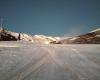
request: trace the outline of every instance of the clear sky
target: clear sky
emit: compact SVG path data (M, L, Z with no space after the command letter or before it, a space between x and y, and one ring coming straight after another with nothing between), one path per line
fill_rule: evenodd
M40 34L49 35L58 36L69 35L73 35L85 33L94 29L99 28L100 28L100 0L0 0L0 17L3 17L4 19L4 26L5 26L9 29L16 32L21 32L33 34Z

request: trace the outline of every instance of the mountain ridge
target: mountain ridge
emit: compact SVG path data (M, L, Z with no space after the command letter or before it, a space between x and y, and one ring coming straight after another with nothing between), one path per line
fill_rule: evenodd
M99 28L97 29L96 29L88 33L74 37L63 39L57 42L56 44L100 44L100 28Z
M42 35L32 35L24 33L19 33L10 31L5 29L1 27L0 30L0 41L27 41L35 43L48 44L100 44L100 28L97 29L85 34L76 36L74 37L63 38L59 37L55 37Z
M28 41L38 43L43 43L48 44L53 41L58 41L56 40L60 39L60 37L56 37L41 35L32 35L24 33L19 33L10 31L5 29L1 27L0 30L0 41Z

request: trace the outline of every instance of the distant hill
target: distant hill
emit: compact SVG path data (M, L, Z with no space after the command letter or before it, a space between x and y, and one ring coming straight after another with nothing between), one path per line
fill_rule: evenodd
M35 43L48 44L100 44L100 28L92 31L88 33L81 35L80 35L73 37L68 37L64 38L56 37L49 36L39 35L31 35L24 33L18 33L7 30L1 27L0 30L0 41L27 41Z
M51 42L56 41L61 38L57 37L48 36L40 35L31 35L23 33L18 33L7 30L1 27L0 30L0 41L28 41L36 43L42 43L49 44Z
M97 29L85 34L74 37L73 37L62 39L55 43L58 44L100 44L100 28L98 29ZM53 41L52 43L54 43Z

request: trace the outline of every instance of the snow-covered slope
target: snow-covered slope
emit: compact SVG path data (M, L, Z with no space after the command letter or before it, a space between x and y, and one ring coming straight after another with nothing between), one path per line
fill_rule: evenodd
M37 42L42 43L42 42L46 44L49 44L51 42L56 41L60 39L60 37L54 37L50 36L38 35L34 35L33 40L34 38L34 42Z
M94 36L99 37L100 37L100 28L96 29L90 32L91 33L95 33L96 35Z
M90 32L91 34L92 32L99 33L100 35L100 28L96 29Z
M87 44L85 43L90 44L100 44L100 28L95 30L94 30L86 34L81 35L74 37L65 38L60 40L60 41L54 43L59 44Z
M76 44L87 43L91 43L89 44L94 43L100 43L100 28L92 31L86 34L81 35L73 37L61 37L63 38L59 37L55 37L42 35L31 35L23 33L18 33L6 30L7 29L1 28L0 29L0 41L19 41L17 40L24 41L29 41L35 43L50 44Z
M18 41L19 40L24 41L28 41L36 43L40 43L49 44L51 42L55 41L55 42L61 38L59 37L46 36L42 35L31 35L23 33L18 33L6 30L7 29L1 28L0 29L0 41Z

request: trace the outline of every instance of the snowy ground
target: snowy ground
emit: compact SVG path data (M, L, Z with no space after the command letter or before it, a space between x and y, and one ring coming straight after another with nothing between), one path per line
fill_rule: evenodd
M23 42L0 42L0 80L100 80L100 45L98 44L82 44L64 45L51 45L35 44Z

